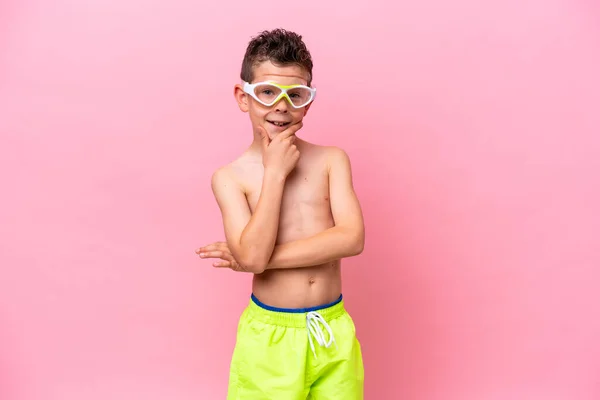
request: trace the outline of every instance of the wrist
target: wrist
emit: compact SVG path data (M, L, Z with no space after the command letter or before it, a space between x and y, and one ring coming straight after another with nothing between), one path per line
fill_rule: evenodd
M264 178L262 179L266 180L271 181L275 183L284 183L287 177L285 173L283 171L270 167L265 167L264 172Z

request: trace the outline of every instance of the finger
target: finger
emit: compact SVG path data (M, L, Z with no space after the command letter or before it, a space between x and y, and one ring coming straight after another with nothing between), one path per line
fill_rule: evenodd
M300 153L297 151L293 152L289 155L289 157L295 164L299 159L300 157Z
M298 149L297 151L297 146L293 144L291 144L288 150L288 154L289 156L293 156L297 153L299 153Z
M213 267L220 268L231 268L232 266L231 262L227 261L218 261L216 262L212 263Z
M297 137L294 135L292 135L284 139L282 140L284 141L286 141L290 144L294 144L295 141Z
M207 251L199 254L200 258L222 258L223 254L223 252L221 251Z
M201 253L199 258L220 258L220 259L229 261L233 260L233 256L230 253L221 251L212 251L210 252Z
M216 250L216 248L215 244L211 244L199 248L195 251L198 255L199 254L209 251Z
M299 122L291 126L276 136L277 139L282 140L286 139L290 137L296 133L299 129L301 129L303 125L302 121Z
M224 250L229 248L225 242L215 242L208 245L199 248L194 251L198 254L210 251L220 250Z
M245 271L237 262L233 261L231 264L230 268L236 271Z

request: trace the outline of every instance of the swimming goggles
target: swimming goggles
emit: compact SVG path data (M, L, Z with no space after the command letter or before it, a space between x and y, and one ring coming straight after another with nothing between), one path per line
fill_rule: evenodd
M281 85L271 82L259 82L252 84L244 82L243 91L265 106L271 106L280 101L280 99L285 97L294 108L301 108L306 106L312 102L316 95L316 89L303 85Z

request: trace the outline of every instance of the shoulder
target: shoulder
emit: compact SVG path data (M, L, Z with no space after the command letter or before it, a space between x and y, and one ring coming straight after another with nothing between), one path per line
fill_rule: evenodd
M327 161L327 165L330 172L334 168L339 168L346 169L350 168L350 158L347 152L343 149L339 147L335 146L323 146L323 150L325 154Z
M230 165L226 165L218 168L214 171L211 177L211 185L214 191L215 190L222 186L234 182L233 176Z
M325 173L331 173L333 169L339 171L342 170L350 170L350 158L347 152L342 148L338 146L328 145L321 145L312 143L304 142L304 144L310 153L309 159L312 165L322 165L325 169ZM312 163L316 161L316 164Z
M349 158L348 154L343 148L335 146L324 146L326 152L329 158L338 159L345 159L349 160Z
M225 207L240 196L243 192L230 165L226 165L216 169L213 173L211 179L211 187L214 197L221 208Z
M211 183L212 189L216 192L228 188L239 186L239 180L236 173L236 166L237 160L229 164L218 167L212 174L211 179Z
M310 150L311 154L313 154L315 159L326 160L328 167L333 163L348 163L350 159L347 152L340 147L331 145L322 145L311 143L304 141L305 146Z
M246 175L245 172L249 170L250 163L252 162L251 158L246 154L242 154L240 157L230 163L219 167L212 173L211 184L213 190L226 189L238 189L242 190L245 186Z

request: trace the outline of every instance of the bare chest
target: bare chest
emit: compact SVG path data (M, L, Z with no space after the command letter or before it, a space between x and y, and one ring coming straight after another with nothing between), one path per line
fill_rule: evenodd
M329 187L328 176L326 168L313 169L297 168L288 176L284 188L280 211L280 225L278 237L278 242L295 240L315 234L332 226L333 222L329 197ZM256 208L261 192L263 174L261 170L253 179L249 180L250 184L247 190L247 200L252 213Z
M301 169L296 169L287 178L284 188L281 207L281 211L289 211L300 208L309 209L314 209L329 208L329 188L327 172L325 169L308 171ZM247 198L251 211L254 212L261 194L263 175L263 171L257 171L250 181L249 179L250 184L247 189Z

